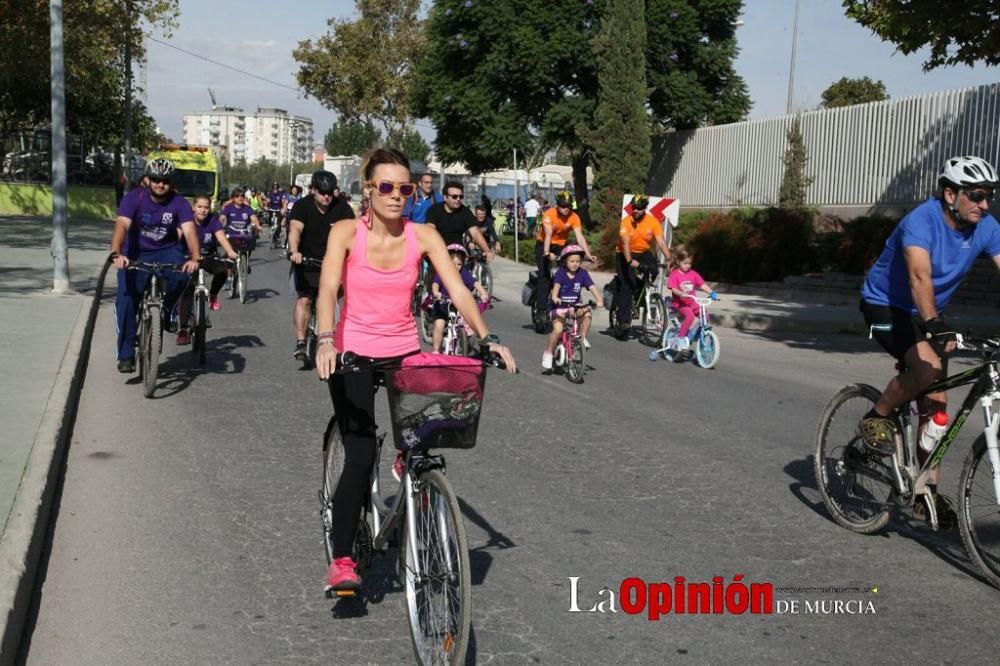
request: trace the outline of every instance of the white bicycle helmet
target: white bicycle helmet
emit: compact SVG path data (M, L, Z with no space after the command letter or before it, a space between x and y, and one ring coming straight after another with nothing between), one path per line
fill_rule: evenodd
M147 162L145 171L145 175L153 178L170 179L173 177L174 167L171 161L163 158L157 158Z
M959 156L947 160L939 177L939 185L943 187L948 186L958 189L976 187L996 188L1000 179L996 171L990 163L977 156Z

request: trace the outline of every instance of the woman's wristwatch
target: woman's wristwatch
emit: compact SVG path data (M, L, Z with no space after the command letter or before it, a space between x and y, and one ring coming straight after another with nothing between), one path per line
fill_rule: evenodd
M490 344L500 344L500 338L497 334L493 333L489 333L481 340L485 343Z

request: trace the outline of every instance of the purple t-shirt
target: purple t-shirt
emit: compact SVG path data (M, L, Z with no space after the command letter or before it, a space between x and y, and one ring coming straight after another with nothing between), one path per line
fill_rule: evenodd
M475 280L471 272L466 268L464 267L459 270L460 277L467 288L471 291L475 288ZM433 282L439 286L442 297L450 300L450 297L439 276L435 275Z
M252 235L252 226L251 217L255 214L253 210L250 206L241 206L239 207L234 204L226 205L220 214L226 218L226 227L227 235L231 237L240 237L247 238Z
M556 272L553 278L553 284L559 286L559 293L560 305L557 307L564 307L581 303L582 292L591 288L594 284L592 279L588 272L583 269L579 269L574 276L570 276L568 272L565 268L560 268Z
M268 192L267 198L268 200L268 209L273 210L280 210L284 199L286 198L284 193L280 191L276 192Z
M128 192L123 198L118 208L117 216L128 218L131 222L122 249L123 254L133 259L143 252L160 250L172 246L177 242L178 230L182 224L193 221L194 217L190 204L179 194L171 193L163 203L155 201L147 188L141 187Z
M200 245L202 256L215 254L218 247L218 242L215 236L215 232L224 230L217 215L211 215L204 224L196 223L196 230Z

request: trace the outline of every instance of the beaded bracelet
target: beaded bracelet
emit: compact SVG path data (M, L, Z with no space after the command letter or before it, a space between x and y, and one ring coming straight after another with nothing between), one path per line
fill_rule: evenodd
M317 334L317 340L332 339L336 336L333 331L328 331Z

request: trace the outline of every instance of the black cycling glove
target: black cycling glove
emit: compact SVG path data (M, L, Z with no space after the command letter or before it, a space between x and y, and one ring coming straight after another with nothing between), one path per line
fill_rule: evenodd
M957 331L950 325L940 318L936 317L923 322L922 327L927 337L932 338L939 342L948 342L956 340Z

